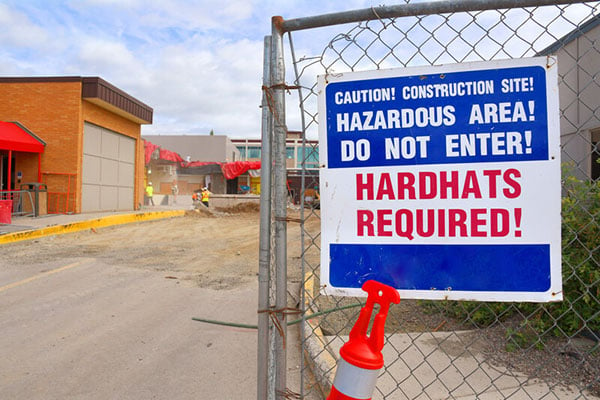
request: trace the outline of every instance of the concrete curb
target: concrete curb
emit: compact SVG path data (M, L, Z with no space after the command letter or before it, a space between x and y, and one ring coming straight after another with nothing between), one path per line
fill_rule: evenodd
M336 368L337 360L335 356L331 354L328 348L326 338L318 324L309 318L303 326L306 345L306 358L322 393L326 396L331 389ZM310 273L306 273L304 289L306 293L313 293L314 283L315 277ZM310 305L309 296L305 296L305 300L304 304L306 313L311 314L315 312Z
M185 210L174 210L172 211L161 211L127 214L112 215L95 219L70 223L69 224L57 225L24 231L5 234L0 236L0 244L14 243L15 242L34 239L46 236L70 233L93 228L100 228L109 226L126 224L130 223L168 218L185 216Z

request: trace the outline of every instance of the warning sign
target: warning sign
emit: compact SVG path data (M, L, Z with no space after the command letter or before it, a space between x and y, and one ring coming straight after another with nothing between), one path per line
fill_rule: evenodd
M561 301L559 113L556 60L550 56L525 59L338 74L319 77L319 90L322 244L321 279L324 292L337 295L362 295L360 288L365 281L373 279L397 288L404 298L439 299L464 299L488 301Z

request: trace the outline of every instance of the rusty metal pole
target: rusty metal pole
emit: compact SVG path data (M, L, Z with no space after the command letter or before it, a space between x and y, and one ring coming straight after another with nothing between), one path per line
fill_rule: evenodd
M262 134L261 169L260 214L259 280L258 317L257 376L257 399L268 399L269 382L274 377L270 375L269 360L270 349L269 342L270 333L269 314L265 311L269 309L271 246L271 176L272 172L271 165L272 116L269 106L268 92L270 84L271 37L267 35L264 40L262 113Z
M273 141L274 182L273 180L274 196L276 289L276 317L278 321L278 328L279 334L275 334L276 366L275 371L276 375L275 384L276 399L282 398L286 390L286 349L285 345L287 333L286 316L284 311L287 305L287 250L286 246L287 236L287 209L286 136L287 132L285 114L285 72L283 52L283 33L280 29L283 19L279 17L272 17L272 52L271 75L271 91L273 99L273 122L274 126Z

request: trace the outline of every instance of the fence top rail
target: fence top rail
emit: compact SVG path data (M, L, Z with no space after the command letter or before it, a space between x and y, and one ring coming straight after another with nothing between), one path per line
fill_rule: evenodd
M73 176L77 175L77 173L59 172L46 171L42 171L42 174L47 175L69 175Z
M460 1L452 0L433 1L386 6L381 6L329 14L285 20L281 17L273 17L273 23L281 33L342 24L390 18L434 14L439 14L497 9L505 9L583 3L583 0L464 0Z

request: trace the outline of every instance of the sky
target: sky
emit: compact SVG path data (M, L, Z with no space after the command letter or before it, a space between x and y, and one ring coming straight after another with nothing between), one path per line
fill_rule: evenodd
M232 138L260 138L263 55L264 36L271 34L271 17L277 14L289 19L379 6L380 0L354 0L334 1L311 0L0 0L0 76L99 76L154 109L153 124L142 126L142 135L169 134L209 134L226 135ZM537 23L528 23L529 14L521 12L522 22L515 23L522 31L519 36L539 38L538 49L573 29L572 25L562 23L555 18L560 9L541 11L548 16ZM476 22L463 29L465 34L481 35L487 29L498 31L498 37L504 35L495 15L486 22L486 13ZM313 40L311 35L303 35L296 46L298 54L320 54L328 42ZM591 16L590 7L570 6L568 13L579 19ZM556 30L553 37L537 36L546 24ZM438 38L450 37L449 47L459 43L451 38L457 33L437 31ZM507 47L517 52L519 38ZM493 52L498 42L481 47ZM295 117L293 129L301 127L299 117ZM404 0L397 0L386 4L403 4ZM408 39L414 42L421 40L416 36ZM426 51L429 44L425 43L422 50Z
M153 125L142 126L142 134L207 134L211 131L235 138L260 138L260 114L264 36L270 34L272 15L281 15L288 19L325 13L376 6L377 1L347 0L343 2L325 2L321 0L22 0L0 0L0 76L99 76L154 109Z

